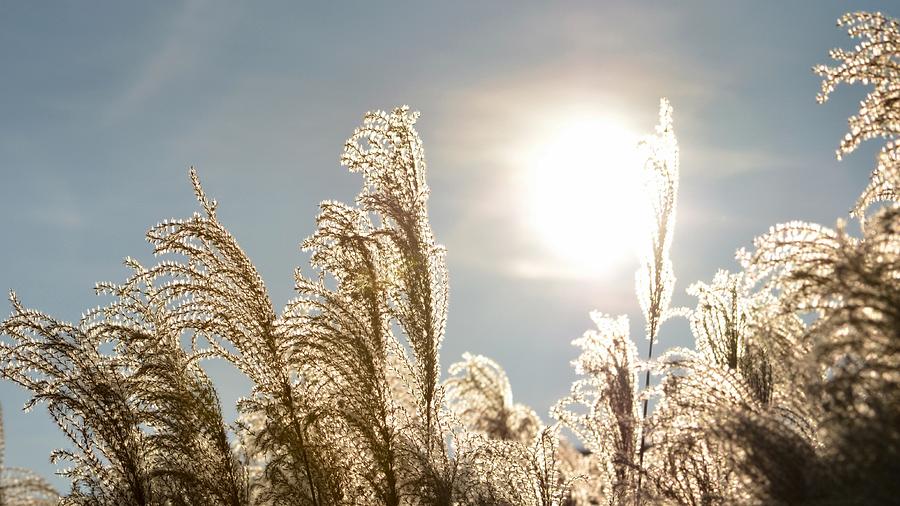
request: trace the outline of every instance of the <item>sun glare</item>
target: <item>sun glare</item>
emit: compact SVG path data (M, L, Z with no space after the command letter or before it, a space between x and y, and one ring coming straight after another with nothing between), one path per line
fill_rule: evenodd
M561 271L597 276L608 272L633 256L641 226L638 209L640 160L637 147L639 137L614 121L597 118L577 118L561 122L530 154L525 178L527 215L530 225Z

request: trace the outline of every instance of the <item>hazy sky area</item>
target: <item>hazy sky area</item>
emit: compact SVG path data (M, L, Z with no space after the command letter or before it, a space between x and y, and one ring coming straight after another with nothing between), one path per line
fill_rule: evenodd
M695 280L710 280L718 268L737 269L733 253L777 222L799 219L831 225L848 211L864 187L877 145L867 145L840 163L833 154L864 89L841 89L828 105L815 104L820 81L809 69L827 61L827 49L852 44L834 20L848 10L899 10L885 2L518 2L350 3L255 2L241 7L220 2L3 3L0 7L0 287L16 290L25 305L74 321L84 309L106 302L92 294L95 281L122 281L129 273L120 260L130 255L149 265L153 260L143 232L161 219L188 216L197 209L187 175L190 164L197 167L207 193L219 201L218 215L255 262L279 309L292 295L294 268L308 261L297 245L313 231L318 202L327 198L351 202L362 182L337 164L343 143L367 111L407 104L423 113L417 125L425 145L431 189L430 213L435 235L448 249L451 290L449 322L441 358L444 369L466 351L488 355L507 369L517 401L529 404L548 422L548 408L569 389L576 350L569 343L591 327L590 310L629 314L635 338L643 328L632 286L637 260L622 261L590 277L571 276L537 239L519 194L522 153L552 136L555 122L569 114L615 118L632 132L651 133L660 96L671 99L681 152L680 198L672 257L677 278L675 305L695 304L683 291ZM41 406L28 415L19 411L28 396L14 385L2 383L0 393L6 425L6 463L52 474L47 453L65 442ZM231 418L234 399L247 392L247 382L222 362L209 364ZM690 344L687 323L671 322L661 329L661 347ZM597 217L597 228L583 234L603 234L604 217ZM542 264L529 275L518 267ZM601 151L588 163L603 163Z

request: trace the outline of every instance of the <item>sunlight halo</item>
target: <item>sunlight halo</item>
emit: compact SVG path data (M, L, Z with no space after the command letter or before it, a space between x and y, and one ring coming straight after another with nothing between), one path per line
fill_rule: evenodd
M640 173L642 161L638 149L639 136L625 127L617 118L583 116L565 118L549 123L540 141L529 145L522 169L524 189L523 197L528 228L535 234L549 261L555 264L554 272L578 272L590 277L598 277L623 266L624 262L633 259L644 221L641 217Z

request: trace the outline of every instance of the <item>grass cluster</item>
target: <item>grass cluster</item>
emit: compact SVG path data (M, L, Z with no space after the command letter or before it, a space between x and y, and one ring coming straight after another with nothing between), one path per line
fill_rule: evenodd
M815 67L824 80L820 100L824 102L837 84L860 82L871 87L840 146L840 156L870 138L886 138L875 169L851 216L862 226L859 237L848 234L842 220L833 229L802 221L777 225L738 256L743 270L689 286L698 303L693 309L670 307L676 277L668 254L674 238L679 162L670 104L662 100L658 128L641 143L648 229L635 280L649 350L641 354L625 317L594 312L595 327L574 342L581 354L574 363L579 379L549 413L555 422L547 426L531 408L515 402L504 369L486 357L465 354L442 381L439 355L447 318L448 278L444 252L430 228L424 149L414 127L418 115L405 108L368 113L344 146L341 164L362 176L363 186L354 203L322 202L316 231L301 244L311 255L312 277L296 271L296 298L277 311L256 268L216 215L216 206L190 171L200 210L188 219L163 221L146 234L159 262L149 267L127 258L131 274L123 283L100 283L96 290L108 300L72 325L26 307L12 294L12 313L1 325L0 376L29 390L32 404L43 403L70 443L51 457L68 465L60 472L72 485L61 496L28 471L2 468L0 505L169 506L396 505L886 504L900 496L900 154L900 23L881 14L855 13L840 19L860 42L854 49L832 51L836 65ZM201 363L212 356L227 360L253 383L250 394L238 402L239 420L224 420L218 394ZM688 318L697 345L692 349L671 349L653 356L662 323L672 318ZM578 441L561 437L561 428L569 428Z

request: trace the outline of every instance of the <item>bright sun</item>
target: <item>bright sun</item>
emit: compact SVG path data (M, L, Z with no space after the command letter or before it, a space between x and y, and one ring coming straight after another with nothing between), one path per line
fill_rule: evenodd
M586 118L571 118L553 127L551 134L533 148L528 158L526 179L527 214L530 225L563 271L580 273L595 276L605 273L634 256L638 235L642 228L639 217L639 178L641 161L637 150L638 136L610 120Z

